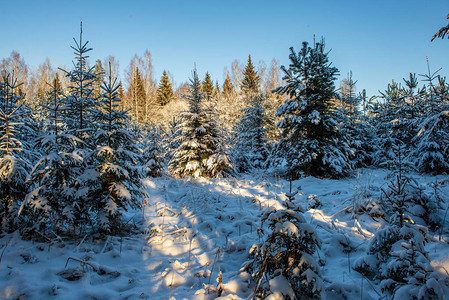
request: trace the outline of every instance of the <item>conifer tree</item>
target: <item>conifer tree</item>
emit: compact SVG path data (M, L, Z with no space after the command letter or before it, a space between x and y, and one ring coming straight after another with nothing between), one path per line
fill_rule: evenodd
M145 166L145 171L144 169L145 176L158 177L162 175L164 167L164 151L166 147L163 140L159 129L155 126L150 126L146 131L146 136L144 141L143 162Z
M101 93L101 85L104 79L105 73L105 71L102 63L101 60L97 59L95 64L94 67L94 73L96 77L96 78L93 85L94 93L96 97L99 97Z
M196 70L194 70L190 85L190 93L187 97L189 110L183 113L183 120L180 126L181 133L179 138L180 140L180 145L175 151L169 169L174 175L182 177L186 176L201 177L214 177L226 175L231 167L229 158L219 145L219 136L213 118L211 118L212 112L204 108L203 101L203 95L201 92L201 84L198 78Z
M27 182L32 188L22 205L22 209L29 208L34 222L41 224L40 228L44 230L48 227L59 232L74 231L75 226L80 225L88 220L85 207L81 206L76 196L78 188L77 183L77 178L85 167L84 160L86 149L82 150L78 147L84 142L66 130L62 117L64 110L64 104L60 94L60 90L55 78L47 94L49 105L42 105L46 112L49 123L45 130L38 138L39 151L44 155L37 161L32 169Z
M97 221L99 226L103 229L113 232L117 230L119 223L122 209L135 208L141 205L139 201L141 193L139 186L139 182L142 172L140 165L141 150L137 148L135 136L125 128L125 123L127 119L127 111L118 110L121 99L117 98L119 86L117 83L117 78L112 78L112 72L110 72L108 77L101 87L103 92L101 96L100 106L95 112L95 120L100 125L94 137L98 144L92 158L99 176L100 187L92 191L91 198L96 200L93 203L97 213Z
M217 80L214 87L213 96L217 96L220 92L220 87L218 81L219 80Z
M126 110L127 108L123 86L121 81L119 82L118 97L119 99L123 99L122 100L120 103L120 109L122 110Z
M69 72L65 71L66 75L65 76L70 80L69 93L65 100L65 103L67 107L66 122L69 130L74 131L77 136L85 139L88 135L88 131L92 129L92 117L90 109L94 107L96 103L95 96L93 90L95 81L97 77L94 71L94 67L89 68L87 61L88 55L86 54L93 49L88 47L88 42L83 42L83 35L82 24L81 22L80 37L79 42L74 38L75 46L70 46L74 51L76 63L74 63L75 69Z
M397 299L409 298L414 299L441 299L443 294L442 282L438 282L438 276L433 269L424 246L427 239L427 225L434 229L436 224L440 224L437 212L437 204L432 200L422 193L422 189L417 185L415 180L406 174L407 169L404 159L405 145L400 142L393 147L396 159L392 164L394 169L392 179L386 188L382 189L381 201L383 207L389 216L389 224L377 232L370 241L366 255L355 262L354 269L361 273L369 279L379 281L382 292Z
M157 102L162 106L166 105L168 103L173 99L174 95L173 89L170 80L166 71L164 69L157 91Z
M202 92L203 92L206 99L208 101L210 100L213 94L214 87L209 73L207 71L205 77L205 78L202 83Z
M307 223L303 214L304 209L298 207L291 201L286 201L286 209L276 209L272 207L265 210L261 217L261 223L267 222L270 230L264 242L253 246L250 251L250 260L242 266L242 270L249 271L255 285L253 299L264 299L272 295L274 299L310 299L323 299L324 284L321 277L319 265L313 257L317 249L321 247L321 242L314 228Z
M56 137L61 130L63 125L62 120L63 104L60 102L63 96L62 89L58 74L56 74L55 78L51 84L49 84L50 90L46 92L47 96L47 105L41 104L43 108L47 109L48 113L47 117L48 123L47 130L52 132Z
M287 84L276 89L277 92L288 97L283 105L278 108L277 115L284 118L278 125L282 132L281 140L276 147L275 154L280 155L287 160L291 177L296 179L302 170L306 175L336 177L347 174L350 168L346 152L350 150L344 138L339 132L332 108L333 99L336 95L334 81L339 69L332 67L327 55L324 51L324 43L317 43L311 48L307 42L303 42L302 48L297 54L292 47L290 57L291 64L288 69L281 67L285 74L284 79Z
M347 77L341 82L339 99L336 99L336 105L335 110L337 122L339 123L339 131L345 136L347 136L348 144L351 149L348 153L353 165L357 167L366 166L371 163L372 141L370 138L369 129L367 123L360 113L359 106L362 100L362 96L356 94L356 85L357 81L353 81L352 72L350 72Z
M432 42L435 38L439 37L443 39L444 39L447 34L449 38L449 23L448 25L441 27L431 39ZM449 19L449 15L448 13L447 19Z
M234 87L228 74L226 76L225 82L224 80L222 91L223 89L223 94L225 98L228 98L234 95Z
M412 141L416 146L411 155L414 159L417 166L420 171L426 173L441 174L449 172L449 86L443 77L428 73L425 77L425 81L428 82L427 87L421 91L424 93L424 100L419 102L419 104L423 103L425 105L416 105L423 108L417 110L422 111L420 115L419 124L415 127L418 131Z
M134 110L133 112L134 118L137 122L141 124L145 122L146 110L146 94L144 84L138 67L137 66L133 74L133 78L130 87L130 91L131 106Z
M249 55L247 64L244 71L243 72L243 77L241 83L241 89L244 94L248 94L257 92L260 88L260 82L261 80L256 71L251 59L251 56Z
M267 130L265 127L265 113L264 102L265 98L263 94L253 94L248 97L248 106L242 110L242 117L236 126L236 130L237 140L234 146L235 159L237 168L240 172L245 171L252 167L258 168L262 168L264 165L268 155L268 151L266 147L267 140L265 136Z
M22 142L18 139L19 135L17 130L23 123L25 111L22 105L18 103L23 101L24 96L19 89L20 85L14 75L4 73L0 86L0 227L1 231L6 230L11 230L15 229L14 222L16 219L20 204L27 192L26 180L30 167L30 163L23 154Z

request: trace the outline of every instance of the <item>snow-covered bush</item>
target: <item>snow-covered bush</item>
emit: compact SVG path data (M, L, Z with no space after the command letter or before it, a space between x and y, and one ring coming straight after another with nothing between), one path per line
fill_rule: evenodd
M303 215L300 211L289 209L281 209L269 208L264 213L262 217L262 222L268 222L268 226L271 231L264 242L258 245L254 245L250 251L250 260L242 267L242 271L248 271L251 275L254 281L255 286L255 292L254 297L257 299L264 298L271 294L280 293L287 299L302 299L306 297L313 299L320 299L322 291L324 291L324 285L320 275L320 270L318 265L313 256L317 248L320 248L320 241L312 225L307 224Z

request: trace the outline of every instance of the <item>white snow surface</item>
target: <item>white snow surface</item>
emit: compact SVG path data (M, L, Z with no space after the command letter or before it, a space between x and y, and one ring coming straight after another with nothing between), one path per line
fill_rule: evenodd
M290 184L269 172L259 174L246 175L238 178L208 179L175 179L168 177L145 179L145 187L150 195L143 210L128 212L126 217L140 228L140 232L130 236L88 237L79 240L59 239L52 233L44 233L50 242L23 241L16 233L4 235L0 240L0 299L215 299L219 270L223 277L223 291L220 299L250 299L254 287L248 274L239 270L248 257L248 253L253 245L263 240L269 229L263 224L264 233L259 237L261 211L268 207L282 208ZM368 198L378 198L381 188L388 180L388 171L375 169L362 169L359 176L336 180L320 179L312 177L303 178L293 182L293 190L300 190L295 198L296 203L307 207L309 196L314 195L322 205L305 213L306 222L315 228L318 236L322 241L322 246L313 258L322 262L320 266L327 299L360 299L363 292L363 299L379 299L380 287L372 282L367 283L352 267L353 262L365 254L369 240L384 222L361 214L356 220L347 211L355 202ZM437 233L430 233L432 241L426 245L432 265L443 277L449 269L449 254L448 233L447 229L439 242ZM430 183L441 182L442 192L449 195L449 176L419 176L419 182L430 188ZM273 279L273 293L270 299L282 299L282 295L292 295L283 277ZM348 244L356 250L347 254L343 244ZM297 230L289 224L284 224L285 230Z

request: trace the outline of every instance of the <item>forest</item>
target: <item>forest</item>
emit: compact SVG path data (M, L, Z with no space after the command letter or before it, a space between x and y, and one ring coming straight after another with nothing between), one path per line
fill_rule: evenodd
M0 299L13 299L216 299L444 299L449 293L449 85L438 69L422 74L411 73L400 81L391 81L379 95L368 97L351 72L337 83L338 68L334 66L324 38L291 47L287 65L283 66L275 59L268 65L261 61L257 67L250 54L243 65L235 59L221 86L209 73L199 74L193 63L190 80L176 86L169 71L165 69L159 81L154 80L151 52L147 50L131 60L122 79L116 58L94 59L95 51L90 46L82 25L69 50L74 52L72 67L54 68L48 58L33 72L17 51L0 62ZM449 31L448 25L436 32L432 39L444 40Z

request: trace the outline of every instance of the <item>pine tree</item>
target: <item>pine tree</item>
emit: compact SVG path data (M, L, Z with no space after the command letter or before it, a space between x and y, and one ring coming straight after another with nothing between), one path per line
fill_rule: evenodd
M174 153L174 156L171 161L169 169L175 175L182 177L186 176L201 177L215 177L225 175L231 167L229 159L224 151L219 147L219 136L213 120L211 117L211 112L203 107L203 96L201 92L201 84L198 78L196 70L194 70L190 85L190 95L187 96L189 110L183 113L183 120L180 126L181 133L180 137L180 144Z
M241 82L241 89L244 94L246 94L255 93L259 91L260 87L260 77L258 76L254 66L252 63L251 57L249 54L248 61L248 62L243 73L243 78Z
M166 71L164 69L157 91L157 102L162 106L166 105L168 103L173 99L174 95L172 86L170 80Z
M211 101L210 100L213 94L214 88L213 83L211 79L210 75L207 71L205 77L205 78L202 83L202 91L207 101Z
M328 59L328 54L324 52L324 43L316 43L312 49L307 42L303 42L302 48L297 54L292 47L290 57L291 64L288 69L281 67L285 74L286 85L277 88L276 92L288 96L284 104L279 107L276 115L284 118L278 125L282 132L281 140L276 147L275 155L283 157L287 160L291 177L296 178L300 175L301 171L308 175L332 177L337 177L348 173L350 167L346 153L349 149L344 136L339 132L332 108L333 100L336 96L334 82L338 69L332 66Z

